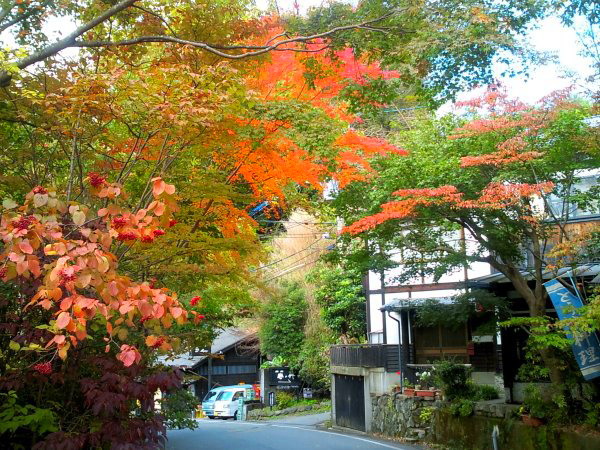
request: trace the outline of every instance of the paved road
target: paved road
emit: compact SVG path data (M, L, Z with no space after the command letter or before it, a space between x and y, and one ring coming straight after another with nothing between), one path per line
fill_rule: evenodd
M362 450L380 450L391 449L416 450L417 447L401 445L393 442L374 440L364 435L354 434L344 434L316 429L313 424L321 422L329 417L329 413L320 415L300 416L279 420L264 422L244 422L228 420L199 420L199 427L195 430L172 430L168 432L167 450L188 450L198 449L221 450Z

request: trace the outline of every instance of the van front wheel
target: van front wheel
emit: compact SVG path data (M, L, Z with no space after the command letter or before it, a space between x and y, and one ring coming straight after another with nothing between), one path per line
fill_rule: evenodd
M207 416L210 420L211 418L211 420L215 418L215 416L209 416L211 415Z

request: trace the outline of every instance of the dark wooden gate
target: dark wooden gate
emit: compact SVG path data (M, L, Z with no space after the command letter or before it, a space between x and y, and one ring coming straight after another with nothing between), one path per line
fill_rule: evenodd
M365 411L364 388L364 377L343 375L335 374L335 410L336 424L339 426L365 431Z

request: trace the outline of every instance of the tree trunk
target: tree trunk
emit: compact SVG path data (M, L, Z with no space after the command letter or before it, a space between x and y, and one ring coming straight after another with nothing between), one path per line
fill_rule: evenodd
M541 279L536 280L536 288L530 287L527 280L523 276L517 268L505 264L502 271L512 283L516 290L525 300L528 306L530 317L542 317L546 315L546 298ZM546 348L539 351L544 364L549 370L550 379L553 384L561 389L564 388L565 372L567 365L562 357L558 355L556 350L552 348Z

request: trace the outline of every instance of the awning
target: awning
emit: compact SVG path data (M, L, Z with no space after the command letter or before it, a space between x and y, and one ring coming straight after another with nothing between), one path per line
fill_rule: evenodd
M411 298L397 299L393 299L389 302L379 308L381 311L385 312L389 311L394 312L398 312L402 310L405 310L417 308L422 305L425 301L430 300L436 300L439 304L444 305L449 305L454 303L454 299L451 297L427 297L429 298L409 299Z
M549 280L554 278L585 277L595 277L590 281L593 283L600 283L600 263L589 263L580 265L574 268L568 267L561 268L556 271L546 270L542 273L543 280ZM503 273L494 273L496 274L487 275L469 280L467 282L468 287L487 287L493 283L510 283L510 281ZM521 274L526 280L530 280L534 279L533 271L529 270L521 270Z

